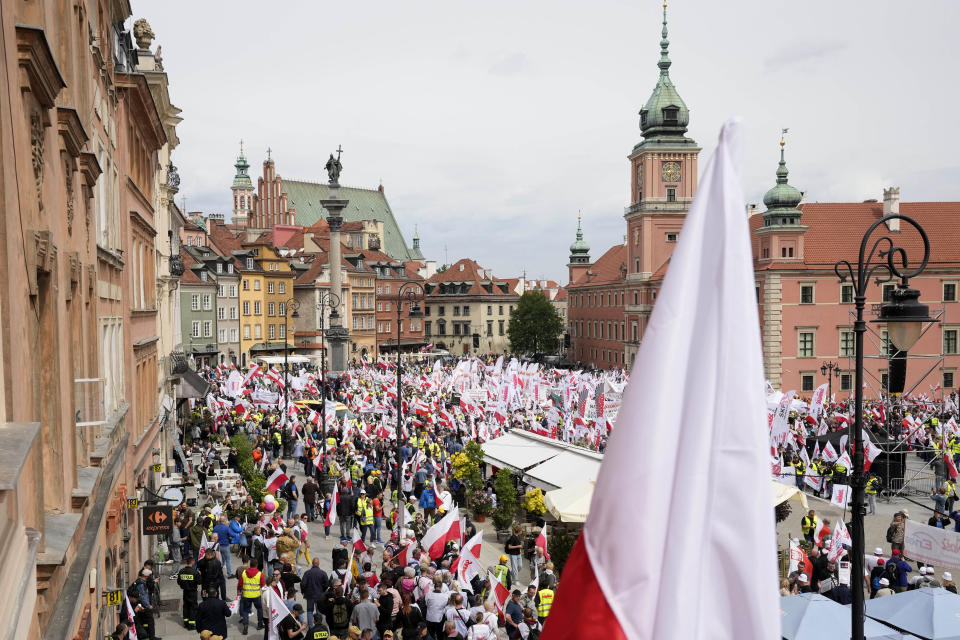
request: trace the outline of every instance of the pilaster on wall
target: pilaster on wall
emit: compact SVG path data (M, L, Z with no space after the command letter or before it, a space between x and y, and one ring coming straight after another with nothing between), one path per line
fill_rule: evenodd
M774 273L767 273L762 281L763 297L762 338L763 348L764 370L767 379L774 388L780 388L782 380L782 288L782 282L780 274Z

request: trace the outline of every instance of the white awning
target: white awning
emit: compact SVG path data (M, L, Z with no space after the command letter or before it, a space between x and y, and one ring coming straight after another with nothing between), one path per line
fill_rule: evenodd
M487 463L500 468L506 468L517 472L521 472L561 453L562 449L558 447L554 447L520 435L509 433L482 444L484 459Z
M596 480L602 460L602 455L584 451L585 452L566 450L536 466L527 470L523 477L523 481L529 485L547 491Z
M544 496L545 504L548 510L557 520L567 523L584 523L589 512L595 481L591 480L583 483L572 484L559 489L546 492Z

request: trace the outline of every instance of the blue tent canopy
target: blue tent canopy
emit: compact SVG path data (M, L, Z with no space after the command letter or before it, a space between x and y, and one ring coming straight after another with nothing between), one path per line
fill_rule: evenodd
M941 588L922 588L872 600L866 602L866 615L885 624L927 640L960 640L960 596Z
M848 640L851 636L851 616L849 608L839 604L820 594L806 593L781 598L781 635L784 640ZM903 640L901 633L883 624L867 619L864 626L865 640Z

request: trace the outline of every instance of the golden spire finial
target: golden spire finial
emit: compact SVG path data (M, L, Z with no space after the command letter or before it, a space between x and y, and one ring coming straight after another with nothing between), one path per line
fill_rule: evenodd
M789 130L789 128L782 128L781 133L780 146L783 147L785 146L785 137Z

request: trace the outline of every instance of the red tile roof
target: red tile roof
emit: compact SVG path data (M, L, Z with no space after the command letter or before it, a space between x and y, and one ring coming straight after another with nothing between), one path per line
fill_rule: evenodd
M570 285L575 287L584 286L594 286L624 283L625 279L622 268L626 263L627 256L626 245L620 244L612 247L608 250Z
M803 214L801 223L808 228L804 235L804 265L788 261L774 266L783 268L832 267L838 260L845 259L853 262L858 258L861 240L868 227L882 216L883 205L880 201L859 203L806 203L799 206ZM938 263L956 265L960 260L960 202L900 202L900 213L914 219L925 229L931 244L930 266L936 267ZM897 244L905 249L911 262L922 259L922 240L908 223L900 221L900 233L892 234ZM762 214L750 217L751 231L763 226ZM759 238L752 233L754 256L758 255ZM885 229L877 229L871 238L881 238ZM770 268L765 265L759 268Z

